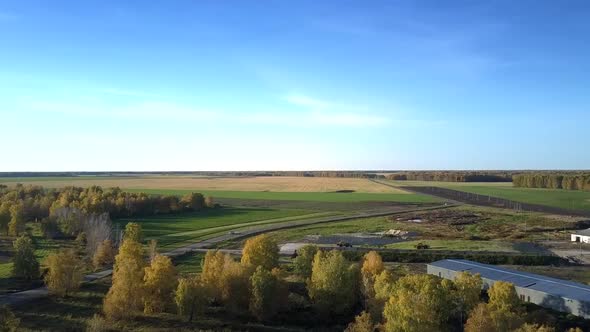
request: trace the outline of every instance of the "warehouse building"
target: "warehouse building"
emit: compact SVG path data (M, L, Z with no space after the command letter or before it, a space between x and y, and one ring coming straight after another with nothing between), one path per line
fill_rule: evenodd
M540 306L590 319L590 286L584 284L533 274L465 260L446 259L427 264L427 273L448 279L453 280L457 274L463 271L481 275L484 289L488 288L497 281L505 281L514 284L517 294L522 301L533 303Z
M584 230L578 230L571 234L571 241L574 242L590 243L590 229L586 229Z

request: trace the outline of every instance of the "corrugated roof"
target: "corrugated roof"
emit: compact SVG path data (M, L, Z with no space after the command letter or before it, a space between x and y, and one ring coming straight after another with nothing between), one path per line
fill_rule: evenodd
M565 280L524 272L513 270L491 265L484 264L467 260L460 260L448 259L434 262L429 264L430 265L455 271L466 271L474 274L479 273L484 278L492 280L510 282L517 286L532 289L546 293L564 297L569 299L590 302L590 286L583 284Z
M584 230L576 230L572 232L572 234L579 235L590 236L590 229L586 229Z

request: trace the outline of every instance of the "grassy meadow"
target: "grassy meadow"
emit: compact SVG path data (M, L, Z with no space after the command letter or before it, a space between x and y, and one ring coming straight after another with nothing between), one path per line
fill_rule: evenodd
M161 250L165 251L224 233L236 229L257 225L282 222L335 215L337 213L321 213L303 210L250 208L240 208L228 207L201 211L193 213L115 220L122 230L125 224L131 221L141 224L145 239L156 239Z
M271 233L278 242L297 242L301 240L307 235L326 235L353 233L374 233L392 229L408 231L416 236L409 241L386 245L387 248L408 249L415 249L414 245L421 241L429 244L433 250L457 250L525 252L539 252L540 248L530 244L550 240L569 240L567 229L573 227L576 219L552 217L537 213L518 213L502 209L467 206L461 206L443 210L423 211L403 214L393 217L380 217L306 226L278 231ZM419 223L407 222L399 219L412 219L423 218L425 222ZM457 224L457 216L468 216Z
M197 191L202 193L207 196L218 198L250 199L261 200L311 201L322 202L389 202L412 203L432 203L440 201L436 198L427 195L415 194L405 192L397 193L363 193L357 192L347 193L325 192L262 192L240 191L224 191L202 190L197 189L193 190L183 190L149 189L130 189L127 191L138 192L143 192L155 194L181 195L193 191Z
M449 182L427 181L380 181L396 186L432 186L439 187L502 198L527 203L551 206L566 209L581 210L590 211L590 192L586 191L581 191L557 189L529 188L523 188L513 187L511 182Z

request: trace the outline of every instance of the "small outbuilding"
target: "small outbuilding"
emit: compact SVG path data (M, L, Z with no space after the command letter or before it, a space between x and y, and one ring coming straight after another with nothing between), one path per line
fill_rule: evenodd
M571 234L571 241L573 242L590 243L590 229L586 229L584 230L580 230L576 231Z
M503 281L512 283L520 299L524 302L529 302L540 306L590 319L590 286L566 280L513 270L466 260L447 259L434 262L427 265L427 273L447 279L453 280L457 274L464 271L474 274L480 274L483 281L483 289L487 289L497 281Z

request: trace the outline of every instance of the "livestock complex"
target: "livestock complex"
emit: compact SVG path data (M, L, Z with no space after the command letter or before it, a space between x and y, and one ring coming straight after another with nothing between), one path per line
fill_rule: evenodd
M480 274L483 281L483 288L487 289L497 281L503 281L513 283L521 301L532 303L540 306L586 318L590 318L590 286L584 284L513 270L466 260L447 259L434 262L427 265L427 273L447 279L453 280L457 274L464 271L474 274Z

